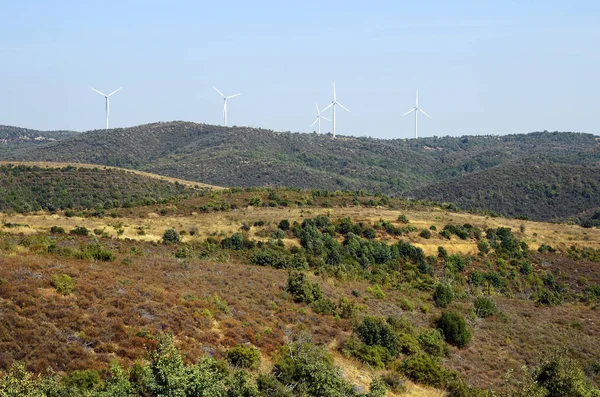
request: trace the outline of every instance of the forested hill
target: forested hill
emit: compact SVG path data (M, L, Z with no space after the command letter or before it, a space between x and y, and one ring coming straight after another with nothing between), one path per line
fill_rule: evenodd
M515 183L531 183L531 176L507 165L525 161L543 166L545 170L572 173L579 169L565 166L577 166L592 170L600 163L599 138L591 134L548 132L501 136L480 136L385 140L368 138L340 137L334 140L329 135L282 133L263 129L240 127L225 127L185 122L169 122L143 125L137 127L86 132L58 141L35 147L23 147L7 153L0 153L6 159L21 160L83 162L125 167L222 186L289 186L307 188L380 191L394 195L417 196L421 198L442 199L441 192L430 186L450 181L459 189L477 189L484 181L490 193L501 193L508 204L512 198L507 193ZM511 214L511 206L537 209L524 214L532 219L547 219L546 213L564 219L581 213L580 199L573 200L579 193L575 189L570 196L558 195L547 198L541 203L535 194L527 196L525 206L521 202L482 209ZM537 172L536 182L548 185L555 183L555 172ZM600 207L597 196L592 193L585 205ZM600 182L591 170L584 178L591 184ZM546 206L561 207L560 211L545 211ZM467 202L454 199L460 205L472 206ZM490 199L489 206L499 204ZM460 193L446 197L460 197Z

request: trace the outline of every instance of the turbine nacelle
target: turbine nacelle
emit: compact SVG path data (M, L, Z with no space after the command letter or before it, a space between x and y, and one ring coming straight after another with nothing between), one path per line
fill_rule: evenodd
M110 109L109 100L110 96L111 96L123 88L121 87L114 91L109 94L105 94L96 89L92 87L90 87L91 89L104 97L106 102L106 129L108 129L109 123L109 117Z

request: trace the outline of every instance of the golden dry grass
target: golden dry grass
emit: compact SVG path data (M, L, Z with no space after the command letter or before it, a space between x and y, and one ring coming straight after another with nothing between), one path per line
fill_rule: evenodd
M304 219L321 215L325 215L335 218L349 217L356 221L376 222L381 219L394 222L400 213L405 214L413 225L420 230L435 225L439 231L447 224L461 224L470 223L483 229L501 227L509 227L534 250L542 244L547 244L564 251L572 245L580 247L600 248L600 229L585 229L575 225L557 224L501 218L494 218L470 214L448 212L432 208L402 211L379 208L352 207L346 208L288 208L249 207L226 212L192 213L188 215L160 215L151 211L142 216L128 216L124 213L122 218L90 218L68 217L57 214L0 214L0 221L28 225L29 227L0 228L4 232L30 234L47 231L53 226L61 226L67 231L77 226L84 226L91 230L96 229L103 229L109 236L117 238L127 238L140 241L159 241L165 230L171 228L181 231L188 231L193 227L198 229L197 237L204 238L210 235L227 236L239 231L243 223L251 225L258 220L266 222L264 227L251 227L250 237L258 238L257 233L265 229L275 229L279 221L283 219L300 222ZM472 240L462 240L454 236L449 240L444 239L435 233L431 239L420 238L418 232L408 235L408 240L415 245L422 248L427 255L437 255L437 246L444 246L449 253L477 254L476 242ZM123 234L117 235L117 229L123 229ZM144 235L139 234L140 227L144 230ZM520 232L521 226L525 227L524 232ZM187 235L183 241L191 238Z

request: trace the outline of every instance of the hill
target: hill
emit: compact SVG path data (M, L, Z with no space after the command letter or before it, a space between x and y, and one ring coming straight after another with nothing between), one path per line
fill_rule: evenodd
M50 163L39 166L32 163L0 163L0 211L29 212L43 210L52 212L67 209L109 209L161 202L185 197L203 192L209 186L153 176L137 172L109 167L87 166L76 164L64 164L60 166Z
M283 396L334 395L384 397L381 387L391 387L389 396L467 396L544 395L555 386L564 395L575 386L586 396L600 380L600 330L595 321L600 303L600 230L463 213L398 198L288 189L228 189L164 203L113 209L110 217L88 213L85 218L64 213L0 215L0 298L3 320L0 324L0 369L10 373L0 379L0 388L24 384L53 392L44 395L118 395L115 390L131 390L128 395L193 394L212 388L219 395ZM42 377L31 376L14 362L26 363L26 370ZM247 392L232 392L243 386ZM561 357L548 353L559 350Z
M411 191L414 197L442 202L453 203L462 209L493 212L513 217L523 217L540 220L563 219L579 215L600 205L600 167L579 165L557 164L529 161L520 162L500 165L478 172L458 176Z
M123 129L91 131L33 148L26 147L4 154L4 158L15 160L58 161L80 162L119 166L223 186L287 186L303 188L380 191L390 195L429 198L425 193L427 187L453 180L457 187L468 186L467 180L479 173L493 168L502 174L494 184L486 184L491 194L513 189L505 182L528 184L528 176L508 165L523 162L544 166L550 173L537 173L541 184L552 185L554 180L544 177L566 171L565 166L597 167L600 162L598 138L590 134L541 132L522 135L427 138L416 140L385 140L366 138L341 137L335 140L326 135L286 133L243 127L224 127L183 122L156 123ZM535 195L528 195L520 202L528 209L538 206L538 211L530 211L524 215L534 219L550 219L547 214L562 220L578 215L582 210L564 195L553 196L539 204ZM488 211L512 211L508 203L501 208L485 207ZM587 203L594 208L600 206L596 196L592 194ZM473 179L481 182L491 179L484 174ZM588 172L591 183L599 180ZM555 206L561 208L561 212L551 210Z

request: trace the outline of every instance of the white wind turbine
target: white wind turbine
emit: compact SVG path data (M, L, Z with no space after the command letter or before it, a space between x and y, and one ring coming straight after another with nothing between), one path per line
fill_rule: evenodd
M121 90L122 87L119 88L111 93L107 95L97 90L92 87L90 87L92 90L105 97L106 105L106 129L110 128L109 127L109 116L110 110L109 101L109 97L111 96L120 90Z
M321 134L321 122L322 118L324 120L331 121L331 120L321 115L321 111L319 110L318 103L316 103L317 115L317 119L316 117L315 121L310 125L313 126L317 123L318 123L318 134Z
M224 119L224 126L227 126L227 103L228 99L241 95L241 93L229 96L226 96L220 92L217 88L213 86L214 89L223 97L224 101L223 115Z
M349 110L337 101L336 97L336 93L335 82L333 84L333 94L334 94L332 103L331 104L324 108L321 112L325 111L326 110L331 107L333 107L333 137L335 140L336 132L336 106L340 106L343 109L350 113L350 110Z
M404 116L414 111L415 113L415 139L419 138L418 137L418 113L419 111L423 113L426 116L431 119L432 117L430 116L418 106L418 89L416 92L416 99L414 108L413 108L404 114L402 115Z

